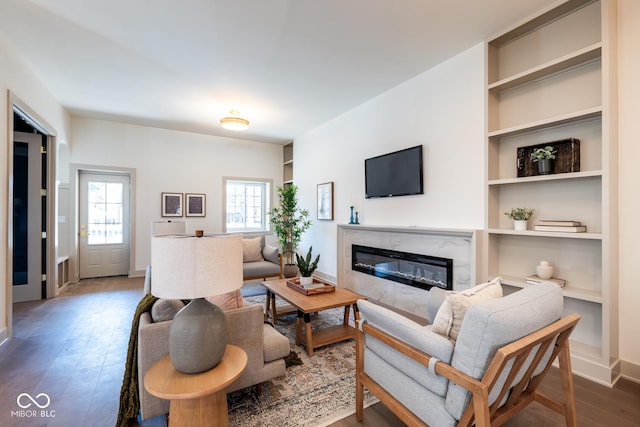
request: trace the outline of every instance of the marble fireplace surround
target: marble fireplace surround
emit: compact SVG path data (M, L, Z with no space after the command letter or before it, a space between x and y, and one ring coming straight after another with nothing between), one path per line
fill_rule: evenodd
M337 271L338 285L364 295L369 299L415 315L425 318L425 302L429 291L352 270L351 249L352 244L453 259L453 290L464 290L476 284L476 277L482 277L479 273L480 261L480 234L477 230L437 229L414 227L393 227L338 224L337 249L338 260Z

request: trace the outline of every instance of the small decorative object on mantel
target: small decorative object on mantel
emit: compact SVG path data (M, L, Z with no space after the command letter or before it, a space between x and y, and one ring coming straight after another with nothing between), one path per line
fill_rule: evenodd
M536 267L536 272L538 277L542 279L549 279L552 277L553 273L553 266L550 265L548 261L547 261L542 260Z
M301 286L299 277L294 279L287 279L287 286L305 295L312 295L326 293L335 291L335 286L316 278L313 279L313 285Z
M508 217L514 221L514 229L520 231L527 230L527 222L533 215L536 209L531 209L524 207L520 207L518 208L514 208L504 213Z
M561 140L553 141L535 145L521 147L517 148L517 177L526 177L540 175L538 171L538 165L532 156L534 151L548 147L552 147L552 151L555 150L554 157L555 155L553 173L559 173L580 172L580 141L574 137Z
M356 219L356 218L354 215L354 206L350 206L350 215L349 224L357 224ZM357 216L357 213L356 214Z

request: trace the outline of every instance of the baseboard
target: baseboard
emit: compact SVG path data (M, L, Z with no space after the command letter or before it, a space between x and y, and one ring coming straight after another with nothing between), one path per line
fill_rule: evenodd
M339 284L337 284L337 277L317 270L312 274L315 276L325 281L339 286Z
M144 277L146 273L146 269L144 270L130 270L128 274L129 279L130 278L139 277Z
M636 364L629 361L621 360L621 376L624 378L637 383L640 383L640 364Z
M620 377L620 361L618 358L609 365L603 365L595 361L581 355L572 352L571 357L572 372L576 375L608 387L613 387Z

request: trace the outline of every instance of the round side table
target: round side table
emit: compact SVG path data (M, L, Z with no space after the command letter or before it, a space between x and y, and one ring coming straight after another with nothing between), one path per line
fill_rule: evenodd
M144 386L149 393L160 398L170 400L169 427L180 426L228 426L228 414L226 394L226 387L241 375L247 365L247 355L241 348L233 345L227 345L225 353L220 363L215 367L207 371L196 374L186 374L178 371L173 367L168 354L157 362L147 371L144 380Z

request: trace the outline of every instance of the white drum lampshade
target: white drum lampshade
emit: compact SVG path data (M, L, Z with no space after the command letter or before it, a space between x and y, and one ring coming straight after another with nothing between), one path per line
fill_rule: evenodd
M204 297L227 293L238 290L242 285L242 237L238 235L229 235L210 237L174 236L152 236L151 255L151 292L155 297L173 299L193 299L190 303L176 314L171 324L169 342L171 361L176 369L185 373L203 372L217 365L224 354L226 346L226 327L224 314L221 308L207 301Z

